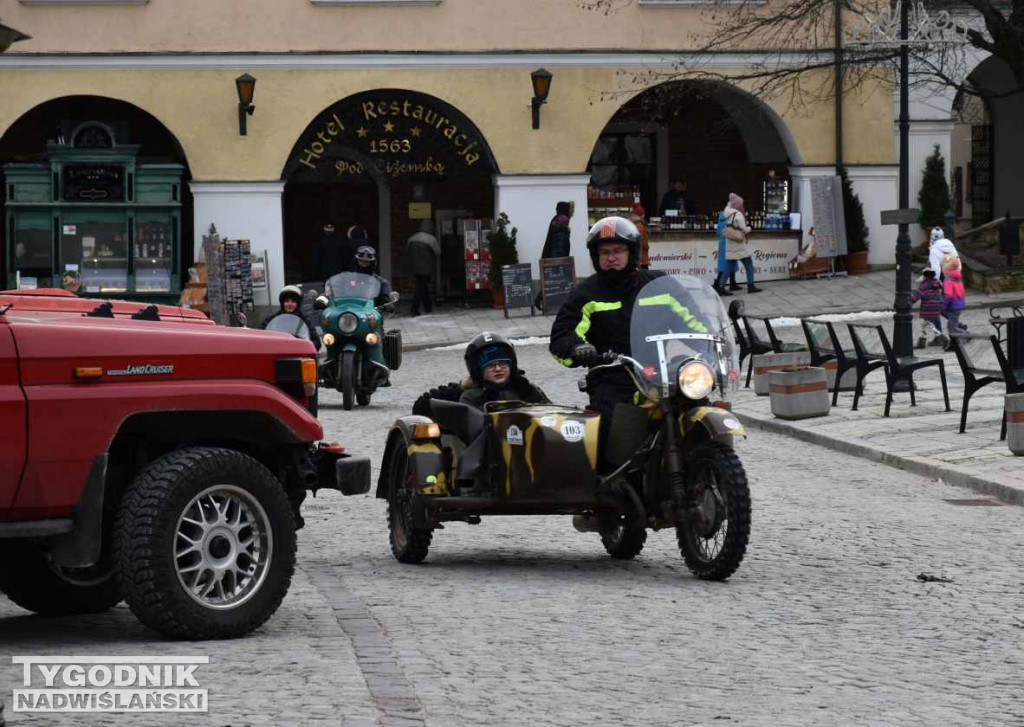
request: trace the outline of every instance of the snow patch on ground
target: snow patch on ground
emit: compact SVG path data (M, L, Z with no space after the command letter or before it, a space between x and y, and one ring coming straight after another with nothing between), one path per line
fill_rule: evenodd
M827 321L835 323L851 322L865 320L872 320L880 318L892 317L893 311L866 311L844 314L824 314L816 316L810 316L806 319L814 321ZM793 327L798 327L800 324L800 319L791 317L781 317L771 319L772 326L776 328Z
M513 345L517 347L539 345L548 345L550 341L549 337L544 337L532 336L534 337L516 338L509 339ZM446 351L463 350L469 342L467 338L467 342L437 347L432 347L424 350L435 351Z

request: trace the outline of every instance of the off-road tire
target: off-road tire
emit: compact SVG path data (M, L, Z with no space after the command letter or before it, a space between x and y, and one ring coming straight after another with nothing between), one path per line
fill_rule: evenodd
M25 609L44 616L62 616L103 612L116 605L121 599L119 582L109 563L86 569L63 569L52 563L46 550L33 541L13 540L0 540L0 590L13 602Z
M462 387L460 383L456 382L449 383L429 390L416 399L412 408L412 414L421 416L432 417L430 402L431 399L436 399L453 402L458 402L462 392Z
M704 442L696 446L689 457L687 467L687 478L700 477L713 472L725 507L724 520L710 538L705 538L688 518L677 526L677 541L681 554L692 573L700 579L720 581L729 578L738 568L744 556L751 528L751 505L748 481L740 460L733 450L718 442ZM701 551L701 545L709 542L712 538L722 546L712 557ZM699 500L702 492L697 492Z
M262 625L277 610L287 592L295 567L296 534L291 505L280 483L268 469L250 456L230 449L197 447L173 451L155 460L138 473L125 492L115 520L113 542L124 598L133 612L145 624L167 637L189 639L230 638L242 636ZM180 546L179 523L196 496L214 487L231 488L240 498L248 497L263 511L250 513L269 537L268 556L263 562L263 574L248 596L237 604L215 608L196 601L179 578L176 550Z
M601 534L601 541L606 551L612 558L626 560L632 559L639 555L645 544L647 537L647 532L645 528L640 528L624 525L619 525Z
M339 372L338 385L343 397L343 408L347 411L353 409L353 396L356 383L355 362L355 353L351 351L343 352L339 365Z
M390 458L389 467L390 477L387 516L390 549L394 557L400 562L410 564L420 564L427 556L432 539L433 531L428 528L413 528L408 473L408 456L403 440L399 438L392 441L389 454Z

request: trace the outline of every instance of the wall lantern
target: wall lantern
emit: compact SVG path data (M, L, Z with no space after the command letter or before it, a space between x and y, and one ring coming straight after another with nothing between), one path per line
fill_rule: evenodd
M26 40L32 37L17 30L0 23L0 53L4 52L15 42Z
M540 125L540 107L546 102L550 89L552 74L546 70L542 68L531 73L531 80L534 95L531 102L532 112L532 129L539 129Z
M257 79L246 73L235 79L236 86L239 102L238 107L239 129L239 133L243 136L247 135L246 116L253 115L255 108L253 104L254 89Z

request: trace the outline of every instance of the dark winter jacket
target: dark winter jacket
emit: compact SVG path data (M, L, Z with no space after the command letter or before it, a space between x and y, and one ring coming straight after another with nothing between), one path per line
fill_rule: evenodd
M550 222L546 238L542 250L541 258L550 258L567 257L571 255L570 234L570 217L557 213Z
M550 403L543 391L529 382L522 370L517 370L502 389L487 381L481 387L468 378L463 384L463 392L460 397L460 402L473 406L482 410L487 402L517 400L530 404L545 404Z
M601 353L610 351L630 355L630 320L636 296L646 283L665 274L660 271L639 269L617 280L606 274L596 273L587 278L574 289L559 311L552 326L549 350L560 363L570 367L579 365L572 360L574 347L583 343L590 343Z
M940 316L943 311L942 285L936 278L927 278L916 290L911 293L911 303L921 300L921 306L919 312L919 316L923 318L932 318Z
M414 276L426 276L433 275L435 270L435 259L441 255L440 247L436 237L426 232L417 232L408 239L408 249L412 270Z
M314 266L315 270L314 279L321 280L327 280L332 276L342 272L350 272L354 270L354 256L357 245L352 241L335 234L325 234L320 239L314 252Z

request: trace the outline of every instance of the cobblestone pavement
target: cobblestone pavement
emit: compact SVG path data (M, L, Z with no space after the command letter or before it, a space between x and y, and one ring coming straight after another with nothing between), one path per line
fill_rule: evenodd
M567 517L490 518L477 527L454 523L438 533L425 565L399 565L388 552L383 502L370 497L344 498L332 492L307 501L295 582L279 613L249 638L226 642L180 643L161 641L137 624L124 607L88 619L33 619L0 597L0 654L210 654L202 685L210 690L211 712L198 722L178 716L112 715L87 723L116 725L181 724L505 725L848 724L1024 724L1018 681L1024 668L1024 618L1021 614L1024 510L991 502L969 507L950 502L976 496L945 484L758 430L738 446L751 480L754 503L753 532L747 558L728 584L697 582L687 571L669 532L652 534L642 555L630 563L607 558L596 535L575 533ZM369 409L345 412L333 392L323 392L321 416L329 437L379 462L386 427L425 387L462 376L460 351L410 352L392 387L377 392ZM573 374L555 365L542 345L520 347L520 363L554 399L581 402ZM81 725L71 717L34 719L10 713L11 725ZM4 663L0 668L6 697L21 672ZM952 582L921 582L918 574L941 576Z

